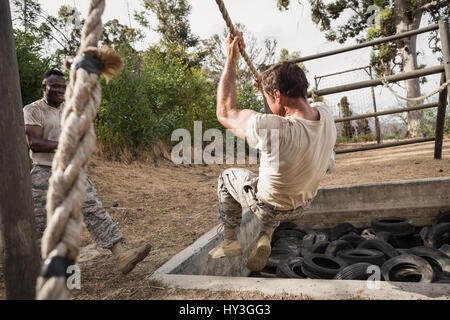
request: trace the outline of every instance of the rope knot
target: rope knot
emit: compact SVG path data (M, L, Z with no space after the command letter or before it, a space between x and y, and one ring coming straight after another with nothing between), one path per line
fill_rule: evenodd
M120 56L112 49L105 45L104 44L100 50L94 47L88 47L76 57L68 57L65 61L64 65L67 70L82 68L89 73L93 73L99 75L103 75L108 82L119 74L118 73L123 69L123 62Z

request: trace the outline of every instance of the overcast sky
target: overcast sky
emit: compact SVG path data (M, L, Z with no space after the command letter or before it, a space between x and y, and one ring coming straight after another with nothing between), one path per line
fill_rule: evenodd
M278 41L278 53L283 47L291 51L300 51L303 56L339 48L343 45L328 42L319 28L311 21L309 1L301 1L304 5L295 0L291 1L291 10L281 12L276 9L276 0L224 0L233 23L242 22L261 41L268 36ZM371 48L367 48L304 63L308 70L308 79L313 85L315 76L322 75L369 65ZM214 0L187 0L192 7L190 18L192 33L203 39L217 33L221 34L225 24ZM137 23L133 18L133 12L140 9L141 0L108 0L103 18L105 21L116 18L123 24L139 27ZM64 4L74 6L86 17L89 0L40 0L43 10L55 16L59 7ZM342 84L350 81L367 80L367 76L363 72L359 72L339 77L323 79L321 88ZM400 104L386 89L379 87L375 90L379 111ZM431 54L426 41L428 34L419 36L418 49L424 51L425 55L420 57L419 64L424 63L428 66L436 65L438 56ZM349 100L355 104L366 104L371 103L370 88L347 94ZM439 76L428 76L428 83L422 87L423 93L428 93L439 86ZM138 46L143 48L147 45L158 41L158 35L154 32L147 34L146 41ZM343 95L333 95L325 98L334 103ZM400 94L405 95L401 87L395 86L396 91ZM355 40L351 39L344 46L354 44ZM423 19L423 27L428 23ZM157 21L151 21L154 27Z

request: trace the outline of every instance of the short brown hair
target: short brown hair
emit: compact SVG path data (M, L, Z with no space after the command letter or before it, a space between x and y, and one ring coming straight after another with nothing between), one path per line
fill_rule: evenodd
M296 63L288 62L282 62L271 66L269 69L261 73L261 84L264 91L271 97L273 97L273 90L277 89L284 95L291 98L302 98L307 99L307 89L309 85L304 72Z

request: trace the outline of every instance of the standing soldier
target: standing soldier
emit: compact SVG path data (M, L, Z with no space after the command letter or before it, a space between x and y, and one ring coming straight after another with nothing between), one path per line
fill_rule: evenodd
M60 131L60 120L63 108L66 83L63 73L55 69L45 72L42 86L45 97L24 107L25 129L33 166L31 173L36 226L39 238L41 238L46 226L46 199L53 157L58 145ZM96 243L102 248L111 250L121 272L127 274L150 253L151 246L147 244L131 250L126 250L123 245L123 236L117 225L103 207L96 190L88 176L87 181L87 197L82 209L84 220L88 230Z

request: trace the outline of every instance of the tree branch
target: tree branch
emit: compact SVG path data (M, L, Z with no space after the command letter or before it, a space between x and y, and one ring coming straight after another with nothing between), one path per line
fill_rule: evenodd
M66 41L68 43L70 43L69 39L68 39L62 31L54 25L48 17L50 15L46 16L45 14L37 14L42 17L52 26L54 30L58 31L63 37Z
M431 2L426 4L420 7L419 7L418 11L419 10L425 11L432 7L434 7L438 5L437 1L433 1Z
M353 10L362 20L362 22L366 20L366 17L361 13L353 6L349 5L349 8Z

